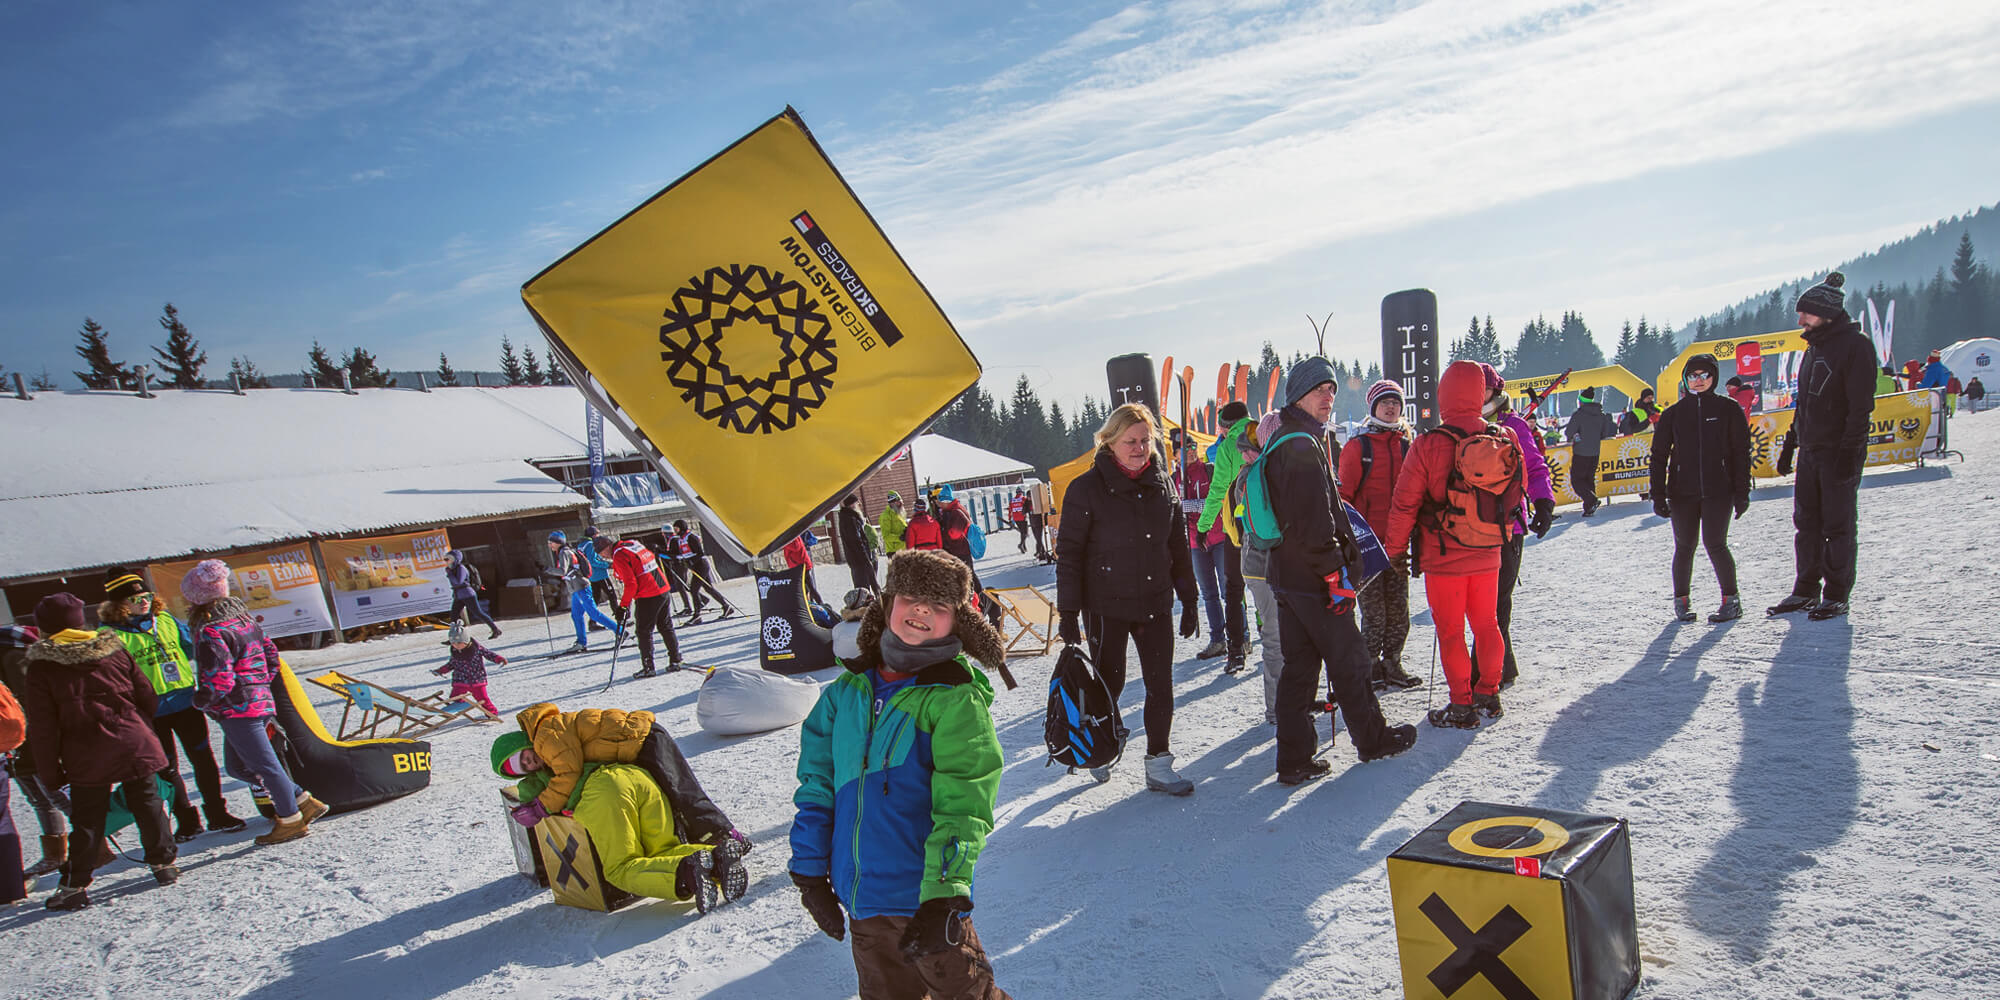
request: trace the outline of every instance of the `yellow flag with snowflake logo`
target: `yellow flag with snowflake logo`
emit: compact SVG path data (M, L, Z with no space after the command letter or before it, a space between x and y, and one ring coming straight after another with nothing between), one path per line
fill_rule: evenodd
M828 159L795 111L790 108L672 184L524 284L522 299L581 389L730 544L760 555L779 548L846 494L976 381L981 367L944 313Z

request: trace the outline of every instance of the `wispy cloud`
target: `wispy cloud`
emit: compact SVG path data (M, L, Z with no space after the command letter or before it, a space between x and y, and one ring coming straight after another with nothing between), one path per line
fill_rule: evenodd
M415 4L379 1L308 6L294 13L248 18L240 28L216 40L205 55L213 83L167 119L175 127L238 126L270 118L306 118L338 109L386 106L419 93L436 108L430 120L460 131L484 121L516 119L487 100L501 94L516 102L545 93L613 89L637 51L671 45L694 5L681 2L649 3L638 0L513 4L483 0L440 0ZM456 117L457 112L476 107L489 111L489 119Z
M965 321L1004 319L1149 287L1186 286L1346 240L1665 168L1760 153L1838 130L1882 127L2000 97L2000 6L1934 2L1833 11L1813 0L1574 3L1547 0L1438 0L1373 9L1208 2L1133 6L988 81L992 90L1025 95L1039 82L1055 86L1048 96L836 152L836 158L931 283Z

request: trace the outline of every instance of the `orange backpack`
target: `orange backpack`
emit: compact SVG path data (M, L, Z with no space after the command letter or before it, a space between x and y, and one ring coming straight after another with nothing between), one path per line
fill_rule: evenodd
M1441 536L1439 543L1442 552L1446 536L1465 548L1498 548L1512 539L1515 515L1524 497L1522 458L1518 445L1500 428L1490 425L1475 433L1444 424L1426 433L1444 433L1454 441L1453 461L1447 477L1445 501L1427 507L1424 523Z
M24 742L26 734L26 722L23 708L4 684L0 684L0 752L10 752L17 748Z

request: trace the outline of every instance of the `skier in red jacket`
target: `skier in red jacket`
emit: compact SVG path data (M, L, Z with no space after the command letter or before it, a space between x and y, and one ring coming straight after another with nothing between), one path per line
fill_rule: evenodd
M600 554L609 554L612 578L616 583L619 618L624 621L631 609L631 620L636 620L638 645L643 668L632 676L636 678L652 677L663 671L655 670L652 636L656 629L663 634L670 661L664 672L675 672L684 668L671 615L671 585L664 566L656 553L636 539L626 539L614 545L608 537L600 536L595 542Z

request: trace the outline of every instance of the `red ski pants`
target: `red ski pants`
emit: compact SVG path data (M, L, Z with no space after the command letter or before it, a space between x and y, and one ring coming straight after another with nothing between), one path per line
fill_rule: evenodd
M1424 575L1426 594L1435 625L1451 703L1470 705L1473 693L1497 694L1507 649L1497 619L1498 569L1479 574L1460 576ZM1479 659L1477 683L1473 678L1473 663L1467 649L1465 631L1469 619Z

